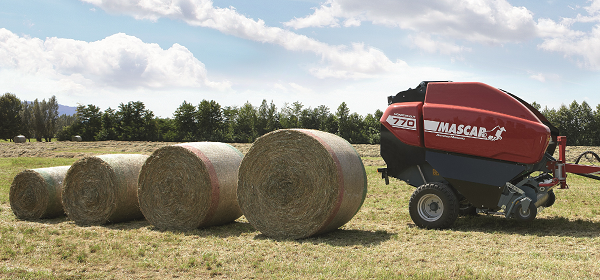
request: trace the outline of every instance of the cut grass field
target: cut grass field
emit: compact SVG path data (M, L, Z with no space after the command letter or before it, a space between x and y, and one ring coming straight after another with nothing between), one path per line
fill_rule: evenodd
M161 278L296 279L361 279L366 278L389 279L513 279L517 278L554 279L600 279L600 182L569 174L570 190L556 190L556 204L540 213L535 221L525 224L495 216L460 217L450 230L426 230L415 227L409 216L407 206L414 188L394 179L387 186L376 172L377 166L367 166L369 190L363 207L352 220L340 229L324 235L301 240L277 240L266 237L249 225L243 217L228 225L188 231L157 231L146 220L100 226L81 227L64 218L31 222L17 220L11 210L8 201L8 191L13 177L23 169L73 164L75 158L0 158L0 278L67 279L109 278L120 279ZM368 161L379 162L377 158L369 157Z

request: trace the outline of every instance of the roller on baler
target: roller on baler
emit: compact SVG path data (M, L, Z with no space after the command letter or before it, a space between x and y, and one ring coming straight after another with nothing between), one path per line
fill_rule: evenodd
M568 189L566 181L567 172L581 175L600 180L600 167L565 163L566 139L537 109L511 93L478 82L421 82L419 86L388 97L388 106L381 119L381 154L388 167L377 169L389 185L389 177L400 179L417 188L412 195L409 202L410 216L417 226L425 228L446 228L452 225L458 216L480 213L497 214L523 221L532 221L543 208L552 206L555 201L554 188ZM558 160L552 157L558 146Z

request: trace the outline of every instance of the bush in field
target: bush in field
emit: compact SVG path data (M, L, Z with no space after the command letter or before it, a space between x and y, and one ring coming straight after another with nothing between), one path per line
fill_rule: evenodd
M22 104L20 100L14 94L6 93L0 97L0 119L2 120L0 123L0 138L6 140L11 139L21 133L22 124L21 117L20 113Z

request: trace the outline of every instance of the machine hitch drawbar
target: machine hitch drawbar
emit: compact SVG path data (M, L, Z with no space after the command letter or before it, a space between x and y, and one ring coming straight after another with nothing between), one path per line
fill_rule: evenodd
M595 153L591 151L587 151L578 156L578 157L574 164L566 163L566 136L558 136L557 139L559 151L558 160L556 161L549 161L546 166L549 170L554 170L554 177L553 181L560 184L560 189L568 189L569 187L566 181L567 173L571 173L590 178L600 180L600 166L581 165L579 162L584 156L591 155L594 157L600 162L600 157Z

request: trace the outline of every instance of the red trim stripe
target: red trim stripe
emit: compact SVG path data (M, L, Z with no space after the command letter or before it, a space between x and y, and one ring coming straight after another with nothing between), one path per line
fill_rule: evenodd
M212 189L211 200L210 204L209 209L205 217L200 224L200 226L210 221L213 217L218 207L220 190L219 183L216 171L212 163L205 154L204 154L197 148L191 145L185 144L177 145L183 147L189 150L199 157L205 164L208 171L211 183Z
M315 233L315 235L326 229L329 225L335 218L341 207L345 190L344 180L343 175L341 164L337 156L329 144L319 137L310 131L304 130L299 130L302 132L311 136L322 144L323 146L329 153L332 157L336 166L337 172L337 178L339 186L339 191L336 203L332 212L332 213L323 224Z

